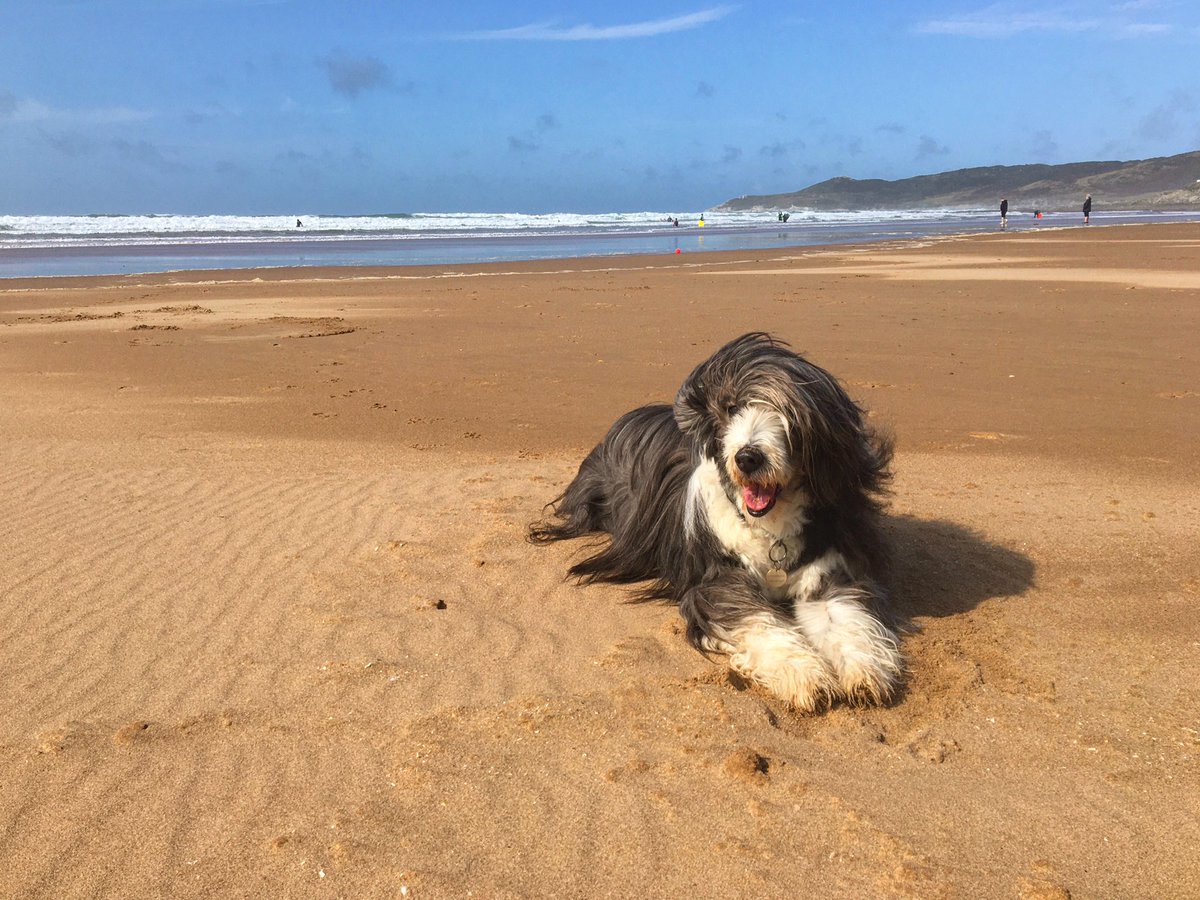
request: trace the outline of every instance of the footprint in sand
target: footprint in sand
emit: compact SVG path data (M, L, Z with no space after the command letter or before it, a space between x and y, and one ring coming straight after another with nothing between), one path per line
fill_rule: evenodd
M36 737L38 754L55 754L63 752L81 743L94 738L99 729L90 723L77 721L71 721L60 727L48 729L39 733Z
M122 727L114 734L113 739L114 743L121 745L129 745L140 739L145 732L150 729L151 723L139 720L130 723Z
M918 733L905 744L905 748L912 756L936 764L941 764L961 751L960 744L951 738L946 738L930 730L923 730Z
M635 666L645 667L665 660L667 656L666 650L660 641L653 637L635 636L619 640L597 663L606 668L625 668Z
M736 779L753 784L766 784L769 779L769 773L770 763L769 758L760 754L749 746L743 746L738 748L725 758L722 767L726 774Z

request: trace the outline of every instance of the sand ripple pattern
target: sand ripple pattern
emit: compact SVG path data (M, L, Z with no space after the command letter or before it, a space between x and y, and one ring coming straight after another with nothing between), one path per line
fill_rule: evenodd
M605 667L563 665L563 657L597 655L625 629L663 616L661 609L625 612L608 603L581 636L566 605L575 602L554 566L516 573L524 521L530 515L529 471L500 482L486 468L432 474L418 484L398 473L210 464L145 468L80 464L92 454L49 445L13 444L5 454L0 483L0 654L7 662L0 693L3 754L19 774L0 798L0 857L16 863L20 888L57 896L71 893L82 860L102 858L115 867L111 886L128 883L128 866L158 872L163 892L193 871L181 867L224 856L232 842L276 855L301 822L323 821L346 801L343 762L356 760L376 777L363 791L381 790L389 764L368 765L411 716L462 702L503 702L524 689L596 684L609 678ZM263 816L270 809L291 809L281 822ZM174 861L161 871L154 860Z

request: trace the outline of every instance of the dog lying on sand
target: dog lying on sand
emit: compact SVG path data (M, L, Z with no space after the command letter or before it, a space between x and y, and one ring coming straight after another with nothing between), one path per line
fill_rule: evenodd
M884 703L896 692L903 665L888 609L886 547L880 531L880 502L890 476L891 442L865 423L863 414L834 377L765 333L751 333L733 340L702 363L685 379L672 404L648 405L624 414L585 459L572 482L550 505L551 517L530 527L530 539L538 544L606 532L612 540L569 569L584 582L646 583L634 594L637 600L666 599L677 603L687 623L687 639L701 651L727 653L731 668L801 711L813 711L836 701Z

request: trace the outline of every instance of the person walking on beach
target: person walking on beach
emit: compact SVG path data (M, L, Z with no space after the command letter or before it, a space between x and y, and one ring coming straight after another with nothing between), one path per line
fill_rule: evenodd
M1082 210L1084 217L1084 223L1085 225L1089 224L1090 214L1092 203L1092 197L1088 193L1083 204Z
M1001 230L1006 230L1007 222L1008 202L1006 198L1002 198L1000 205L1000 224Z

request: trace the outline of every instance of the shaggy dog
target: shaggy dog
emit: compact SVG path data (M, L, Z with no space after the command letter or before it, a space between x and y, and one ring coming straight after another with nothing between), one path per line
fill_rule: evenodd
M882 585L887 559L879 525L880 500L890 475L891 442L873 431L835 378L765 333L749 333L725 345L688 375L671 405L644 406L621 417L582 463L572 483L550 506L553 516L530 527L530 540L541 543L606 532L612 540L569 569L581 581L647 582L635 596L638 600L669 599L680 606L690 642L703 652L725 652L733 669L800 710L812 711L840 698L856 703L886 701L895 690L903 668Z

